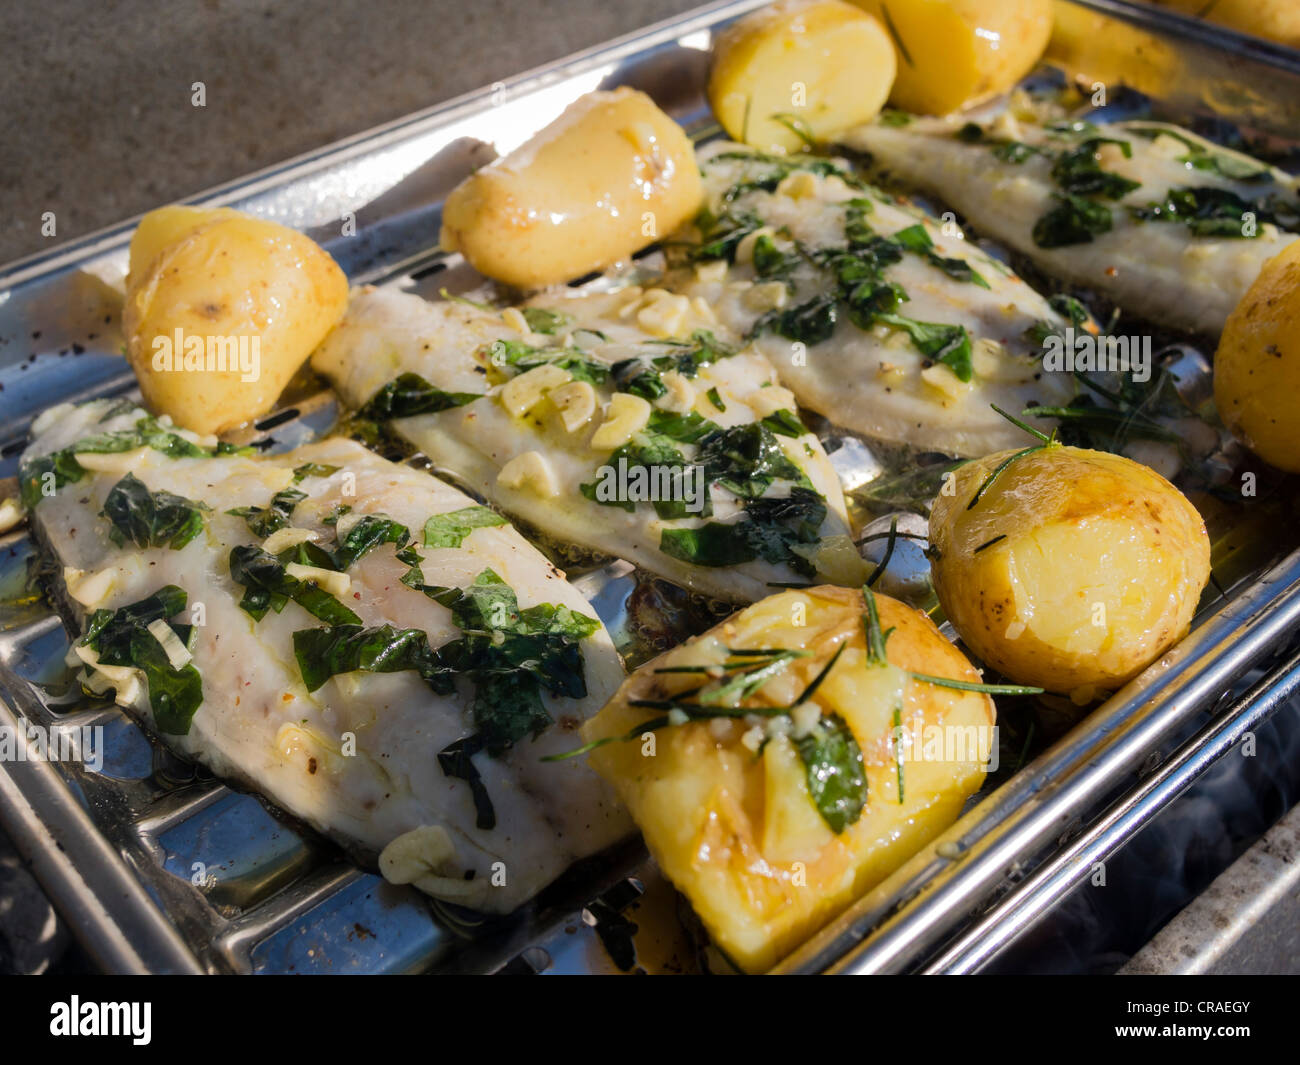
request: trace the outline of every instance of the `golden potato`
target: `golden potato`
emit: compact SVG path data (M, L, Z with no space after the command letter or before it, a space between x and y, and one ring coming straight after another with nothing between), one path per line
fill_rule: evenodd
M821 141L874 118L881 110L893 84L896 65L893 46L880 22L841 0L786 0L748 15L725 29L716 42L707 93L714 113L731 138L770 152L797 152L808 138Z
M686 895L719 947L741 968L753 972L768 969L953 822L966 799L980 786L995 739L993 703L987 695L916 680L909 671L978 684L979 677L959 651L941 636L926 616L885 596L875 596L881 632L889 630L883 659L868 658L863 595L858 591L826 586L782 592L754 604L710 631L638 669L582 732L588 741L616 738L589 754L593 767L619 790L664 874ZM737 678L736 661L768 669L769 677L738 701L717 690ZM693 714L732 713L706 720L684 717L643 733L664 709L634 705L635 701L695 703ZM773 665L775 649L789 649L801 655ZM820 674L822 683L792 710Z
M1018 452L1004 451L960 467L936 500L929 520L933 578L940 603L963 640L983 661L1019 683L1071 694L1080 701L1121 686L1164 652L1185 634L1210 572L1210 545L1201 515L1176 488L1152 470L1123 456L1054 444L1014 459L990 482L989 475Z
M1300 473L1300 242L1291 244L1267 263L1227 320L1214 361L1214 389L1216 406L1227 427L1259 456L1280 469Z
M1293 0L1217 0L1213 4L1203 0L1152 0L1156 4L1174 9L1242 32L1278 42L1293 48L1300 48L1300 6Z
M590 93L569 106L562 115L515 151L476 172L455 188L445 201L440 241L445 250L458 251L482 274L526 290L562 283L625 258L674 230L694 215L702 201L702 186L692 146L684 131L643 93L626 87L612 91Z
M892 37L897 51L898 71L889 100L894 107L919 113L945 114L1009 89L1037 64L1052 34L1052 0L852 0L858 6L881 19Z
M230 210L172 206L153 211L142 219L131 242L130 267L122 321L129 359L147 405L186 428L202 433L218 432L250 420L271 409L285 385L346 310L348 288L346 277L331 257L313 241L292 229Z

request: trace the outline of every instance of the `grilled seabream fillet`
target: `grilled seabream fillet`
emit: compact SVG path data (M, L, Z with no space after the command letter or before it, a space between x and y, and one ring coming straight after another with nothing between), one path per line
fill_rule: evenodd
M843 494L819 440L798 420L795 400L762 354L727 343L707 328L714 320L708 308L665 290L633 287L617 293L499 312L458 301L428 302L411 295L369 289L356 292L344 320L313 357L313 368L327 376L348 404L381 421L473 489L556 540L632 561L647 570L706 594L742 603L769 594L772 584L861 581L862 562L851 542Z
M1070 377L1042 372L1042 337L1067 325L1060 313L1005 266L962 239L961 232L870 188L837 161L809 156L773 157L725 143L706 147L700 157L709 205L684 245L669 245L681 267L667 283L687 295L706 301L730 330L753 339L801 403L849 430L883 440L969 457L1015 444L1015 429L990 409L991 402L1015 412L1027 406L1064 404L1074 395Z
M19 480L38 538L61 565L66 595L84 630L73 649L91 691L109 690L177 751L250 786L379 867L387 878L484 911L509 912L574 862L623 836L630 824L601 782L582 765L540 760L573 744L573 731L605 702L623 677L616 651L584 600L505 520L429 475L388 462L349 440L330 439L271 457L253 457L158 422L127 402L55 407L37 419Z
M1022 124L1008 113L982 125L950 119L914 118L904 123L864 125L840 139L848 147L869 152L882 170L941 198L985 234L1019 250L1054 275L1090 287L1144 318L1178 328L1216 335L1265 262L1294 240L1300 212L1294 179L1247 156L1221 148L1177 126L1136 120L1097 126L1080 120L1041 125Z

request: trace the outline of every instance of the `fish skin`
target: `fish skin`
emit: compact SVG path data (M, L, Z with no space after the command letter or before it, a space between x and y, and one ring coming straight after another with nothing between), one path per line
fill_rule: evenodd
M256 622L237 606L244 590L229 577L228 556L233 545L258 542L242 518L224 513L234 506L265 503L294 467L310 462L341 467L329 477L309 477L296 486L310 496L294 508L292 525L313 529L328 544L335 534L321 521L340 503L359 513L383 513L407 525L417 546L426 517L472 505L475 501L427 474L388 462L352 441L333 438L267 457L170 458L151 450L132 472L153 491L163 489L209 504L203 533L179 550L114 546L99 510L120 473L90 473L37 503L30 517L39 542L62 566L88 572L115 571L110 592L93 606L117 609L175 583L187 591L189 605L204 603L205 625L195 627L194 663L203 678L204 697L187 735L159 735L167 745L225 778L246 784L368 862L404 834L434 826L444 828L456 853L434 874L415 882L424 891L489 913L512 911L578 860L626 836L632 825L611 792L578 758L546 764L540 757L577 747L576 726L599 709L623 679L622 664L604 627L582 642L588 696L579 700L541 696L556 723L534 741L523 740L501 758L474 757L496 810L497 826L480 831L467 784L442 774L437 752L473 731L466 683L450 696L436 695L415 673L349 674L307 693L292 650L292 631L322 625L294 602ZM559 602L592 617L591 607L549 562L508 525L475 529L459 548L419 548L426 583L464 587L489 566L517 591L521 606ZM405 570L389 545L375 549L348 568L353 583L345 602L367 624L423 628L434 648L460 635L446 608L399 582ZM62 448L92 433L129 428L144 412L138 409L101 421L109 402L56 407L39 421L24 460ZM157 732L147 704L131 711ZM355 736L355 756L341 753L344 733Z
M838 139L846 147L871 154L881 171L942 199L985 235L1023 253L1049 273L1094 290L1142 318L1182 330L1216 336L1264 263L1298 237L1263 223L1255 239L1196 236L1183 224L1132 221L1125 208L1146 206L1161 199L1174 186L1222 188L1251 198L1272 191L1294 199L1297 183L1278 170L1264 183L1247 183L1179 163L1177 153L1133 133L1133 127L1163 127L1219 153L1245 159L1175 126L1152 122L1123 122L1101 125L1098 134L1130 142L1131 160L1109 153L1102 168L1143 183L1113 203L1113 228L1089 243L1041 249L1032 238L1033 223L1053 206L1056 187L1050 176L1051 161L1036 155L1019 164L999 160L985 143L966 143L953 136L964 122L953 118L915 118L901 126L876 123L856 128ZM1009 116L991 124L1010 138L1036 146L1049 140L1043 127L1018 123Z

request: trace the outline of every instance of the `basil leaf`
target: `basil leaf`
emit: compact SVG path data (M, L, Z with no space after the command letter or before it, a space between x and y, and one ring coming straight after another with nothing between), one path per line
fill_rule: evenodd
M159 731L173 735L188 734L194 714L203 701L201 676L192 663L178 669L173 668L164 649L147 627L151 621L169 619L185 609L188 600L184 589L169 584L147 598L114 611L97 609L91 617L81 643L97 653L102 664L113 666L127 666L140 669L144 674L154 721ZM191 626L173 625L183 642L188 642Z
M480 774L471 759L483 749L484 741L481 735L475 734L456 741L438 753L438 764L446 776L465 781L469 786L476 813L476 827L481 830L492 830L496 824L495 810Z
M108 493L101 513L114 524L109 536L120 547L128 540L142 548L167 546L174 551L182 548L197 536L203 528L202 510L207 509L205 505L166 491L152 492L132 474L128 473Z
M753 246L752 263L758 276L767 279L783 279L789 277L802 261L798 253L781 251L769 235L763 234L756 239Z
M299 483L307 477L327 477L338 471L340 467L336 466L311 462L299 466L294 469L294 483Z
M28 509L34 508L47 494L52 495L67 484L79 482L86 472L74 458L77 453L119 453L147 446L171 458L202 457L228 453L233 450L230 445L221 445L210 451L164 428L151 416L143 416L137 420L133 429L90 435L59 451L30 460L20 466L18 476L21 500ZM115 408L111 408L100 421L114 415Z
M1118 200L1131 191L1139 188L1141 183L1104 170L1096 158L1097 150L1108 143L1118 146L1125 158L1132 158L1130 142L1104 137L1091 137L1057 156L1050 175L1065 192L1082 196L1095 195L1108 199Z
M472 506L430 517L424 526L423 540L425 547L440 548L459 548L466 537L475 529L507 525L506 519L484 506Z
M490 345L488 358L493 365L499 367L510 367L522 373L542 365L554 365L569 372L574 379L600 385L609 378L610 368L607 364L589 360L579 348L548 348L531 346L517 341L497 340Z
M299 502L307 498L307 494L297 489L287 488L273 495L268 507L263 507L254 505L235 508L226 511L227 514L244 517L249 530L257 537L264 539L280 529L290 525L293 510Z
M408 543L410 536L408 528L383 514L367 514L358 519L350 528L334 555L335 568L344 571L376 547L385 543L393 543L400 549Z
M1036 221L1032 233L1035 243L1042 248L1053 248L1091 242L1095 236L1111 231L1113 221L1110 209L1079 196L1067 193L1056 197L1056 205Z
M949 366L961 381L969 381L973 375L972 354L969 335L963 326L935 323L924 323L894 314L879 315L879 320L906 330L916 346L924 355Z
M389 673L415 670L438 694L450 694L454 689L450 672L430 648L427 633L418 629L397 629L389 624L365 629L360 623L348 623L322 629L299 630L293 633L294 650L304 684L309 692L317 690L334 675L353 672Z
M827 340L833 335L838 316L835 297L828 295L820 295L787 310L770 312L759 319L754 328L755 334L765 327L790 340L812 346Z
M547 335L553 335L573 321L573 317L565 312L539 307L525 307L521 310L531 332Z
M659 549L670 557L701 566L723 567L741 564L761 558L774 564L785 564L804 576L815 576L815 568L806 558L795 551L795 547L812 547L820 542L820 529L827 513L825 500L810 488L794 487L788 497L747 501L741 519L729 523L708 522L696 528L663 530Z
M543 689L553 695L579 699L587 694L581 648L577 642L596 632L600 623L563 605L543 604L520 610L514 591L490 568L479 574L472 585L464 589L424 586L424 593L450 609L463 637L439 648L438 659L447 669L470 680L476 690L470 712L488 753L497 757L528 735L537 736L553 722L540 699Z
M1171 188L1162 202L1131 210L1132 217L1140 221L1179 222L1187 226L1194 235L1230 237L1250 239L1246 231L1245 216L1248 212L1254 215L1257 223L1272 221L1271 215L1262 207L1227 190L1215 188L1180 188ZM1258 226L1252 236L1258 236Z
M402 374L379 390L359 412L360 417L381 421L438 412L467 404L483 397L477 393L449 392L436 388L419 375L409 372Z
M261 548L253 545L243 545L232 548L229 558L232 579L247 588L239 606L255 620L262 620L268 609L280 612L287 601L292 600L313 616L331 625L360 625L360 618L331 595L312 582L300 580L288 573L284 564Z
M724 259L729 262L734 262L737 247L743 238L761 227L763 221L753 212L725 212L715 219L700 218L706 223L701 227L703 242L692 251L691 258L696 261ZM750 190L734 187L729 192L731 198ZM766 184L752 187L772 191L780 181L778 177L768 190Z
M809 430L792 410L780 409L766 416L761 420L761 424L774 433L788 437L798 437L808 434Z
M867 795L867 782L861 749L843 719L837 714L826 715L809 733L793 741L805 766L807 783L812 799L824 821L837 835L859 820L865 806Z
M720 485L741 498L754 499L761 497L775 480L786 480L808 487L809 483L803 471L787 457L772 431L762 422L739 425L716 431L703 440L697 460L706 469L706 480Z

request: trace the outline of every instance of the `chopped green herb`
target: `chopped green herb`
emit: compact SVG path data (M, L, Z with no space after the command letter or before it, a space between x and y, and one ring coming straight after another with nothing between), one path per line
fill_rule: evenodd
M564 312L540 307L526 307L521 310L531 332L547 335L553 335L573 322L573 316Z
M382 387L359 412L360 417L381 421L438 412L467 404L481 398L477 393L449 392L436 388L418 374L407 372Z
M459 548L466 537L475 529L505 525L507 520L485 506L472 506L430 517L424 526L423 539L425 547L440 548Z
M806 734L795 739L795 746L806 768L806 782L814 804L827 825L838 835L859 819L865 806L867 794L867 782L861 749L846 723L837 713L827 714Z
M194 539L202 530L205 505L166 491L152 492L132 474L128 473L108 492L102 513L113 524L109 534L114 543L121 547L128 539L140 548L163 547L178 550Z
M240 607L255 620L261 620L269 609L279 613L291 599L315 617L331 625L360 625L360 618L335 598L311 581L300 580L287 572L286 565L259 547L250 544L233 547L229 557L231 578L246 588Z
M188 600L184 589L168 584L151 596L114 611L101 609L92 614L80 643L96 653L102 665L139 668L144 675L155 725L164 734L183 735L188 733L194 715L203 700L201 676L192 663L175 669L161 644L147 628L155 620L167 621L185 609ZM172 628L184 644L190 645L192 626L172 624Z
M226 511L227 514L244 517L249 530L256 536L263 539L275 532L289 525L292 519L292 512L298 503L307 498L307 494L297 489L287 488L274 495L267 507L254 505L239 507Z

